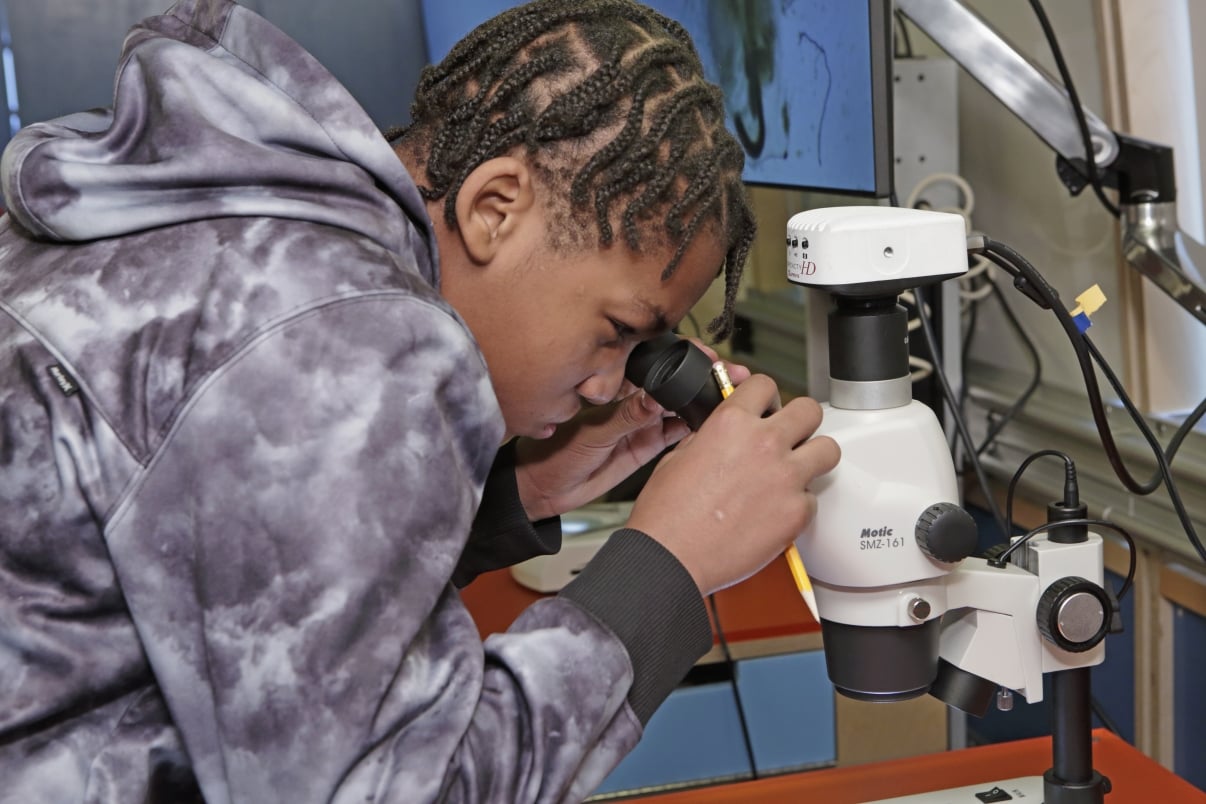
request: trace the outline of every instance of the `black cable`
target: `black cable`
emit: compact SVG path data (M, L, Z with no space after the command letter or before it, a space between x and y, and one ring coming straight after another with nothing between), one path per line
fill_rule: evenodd
M1044 457L1061 457L1065 463L1066 477L1075 475L1075 464L1069 456L1061 451L1052 449L1044 449L1029 456L1020 464L1007 487L1006 502L1006 518L1011 524L1013 521L1012 517L1013 501L1016 487L1027 468L1036 461Z
M906 19L902 12L898 8L894 12L894 17L896 21L895 29L902 39L904 44L904 57L909 58L914 58L914 52L909 32L907 28Z
M1146 423L1141 414L1134 406L1116 374L1102 356L1093 342L1086 337L1086 342L1092 357L1133 418L1144 428ZM1168 446L1163 452L1164 458L1169 467L1185 438L1206 412L1206 400L1203 400L1178 429ZM1142 486L1146 495L1155 491L1164 479L1164 472L1158 467L1153 477ZM1159 454L1160 448L1153 432L1149 438L1145 432L1149 445L1154 444L1153 449Z
M1060 301L1058 294L1037 270L1017 252L1001 243L985 238L983 249L987 256L1015 276L1015 286L1038 303L1054 312L1064 329L1077 356L1097 431L1108 460L1116 475L1127 489L1143 496L1155 490L1138 482L1126 468L1108 423L1093 363L1095 359L1103 370L1153 452L1159 468L1159 473L1168 492L1181 525L1201 559L1206 562L1206 553L1181 498L1162 448L1120 383L1087 335L1082 333L1068 311Z
M961 348L960 363L962 382L959 395L959 414L966 419L967 411L967 403L970 392L969 371L971 347L976 331L979 305L978 300L969 305L966 329ZM948 444L953 454L956 450L957 438L957 431L952 433ZM967 462L960 461L961 466ZM963 474L963 469L959 468L960 473Z
M1206 399L1203 399L1177 430L1165 451L1166 459L1170 465L1184 440L1206 413Z
M1040 273L1020 254L1006 245L986 238L984 242L984 255L1016 277L1015 285L1034 300L1055 313L1073 348L1085 383L1090 409L1106 455L1116 475L1128 490L1140 494L1150 494L1129 472L1123 463L1107 419L1099 385L1091 361L1085 338L1060 300L1057 293Z
M960 359L962 375L964 380L960 395L961 409L965 409L970 386L966 379L969 371L971 346L975 335L978 321L978 303L974 303L969 306L966 333L963 341Z
M1046 523L1029 531L1012 542L1008 548L997 557L988 559L988 563L993 566L1004 567L1012 553L1035 536L1054 528L1073 526L1104 527L1114 531L1124 538L1128 545L1129 551L1128 571L1122 584L1115 596L1119 601L1126 595L1132 586L1137 564L1137 549L1134 537L1124 528L1107 520L1088 518L1077 518Z
M1086 165L1089 181L1098 199L1114 218L1120 217L1120 210L1104 194L1101 177L1095 158L1085 113L1053 28L1039 0L1029 0L1050 47L1076 118L1086 156Z
M736 678L737 669L729 648L720 619L714 595L710 593L707 597L708 602L716 628L717 636L728 671L729 679L736 706L737 713L744 746L746 752L752 778L756 781L759 777L753 749L751 736Z
M1151 449L1158 465L1158 474L1162 479L1178 517L1186 533L1202 560L1206 562L1206 549L1201 542L1185 507L1178 488L1171 474L1171 467L1156 437L1114 373L1091 339L1084 335L1084 341L1093 359L1106 375L1110 383Z
M1006 300L1002 291L994 282L990 282L992 293L1000 305L1007 320L1030 356L1033 367L1033 372L1030 382L1013 404L990 426L984 440L977 449L977 455L982 454L993 442L1003 430L1021 411L1036 391L1042 379L1042 364L1040 355L1033 341L1027 334Z
M913 293L921 329L932 359L935 374L938 378L947 403L951 407L952 418L973 466L987 505L1001 531L1001 538L1007 541L1010 532L996 502L963 417L960 414L957 400L952 390L941 362L940 354L920 288L913 288Z

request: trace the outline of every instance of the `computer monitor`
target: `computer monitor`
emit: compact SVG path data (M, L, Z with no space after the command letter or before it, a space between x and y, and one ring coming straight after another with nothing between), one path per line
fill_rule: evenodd
M684 25L695 41L708 79L721 86L725 94L728 126L746 150L745 182L875 197L888 197L892 189L891 79L891 0L653 0L647 4ZM482 21L519 3L506 0L423 0L424 28L430 61L441 60L456 42Z

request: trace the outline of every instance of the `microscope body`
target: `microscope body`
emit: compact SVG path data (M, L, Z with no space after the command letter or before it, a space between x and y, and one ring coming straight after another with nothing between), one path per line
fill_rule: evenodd
M1086 531L1075 538L1035 536L1001 566L972 556L978 545L976 522L959 507L959 487L947 439L932 409L910 398L907 316L895 299L900 292L962 274L968 268L963 218L943 213L880 207L852 207L801 212L788 223L788 276L794 282L830 292L835 303L829 315L831 395L818 433L834 437L843 451L838 468L813 483L819 513L795 543L814 585L831 682L845 695L862 700L893 701L929 693L966 712L982 716L1001 689L1021 692L1030 703L1043 699L1043 673L1101 663L1109 603L1102 589L1102 538Z

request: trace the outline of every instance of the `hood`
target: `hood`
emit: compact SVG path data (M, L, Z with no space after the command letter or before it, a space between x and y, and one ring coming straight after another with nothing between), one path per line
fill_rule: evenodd
M162 226L226 216L270 216L329 224L361 233L394 252L413 247L413 223L434 253L432 228L420 194L386 140L348 91L302 47L262 18L228 0L182 0L164 14L138 23L127 36L118 68L112 108L82 113L22 129L3 154L0 177L9 212L25 227L43 239L70 243L117 236Z

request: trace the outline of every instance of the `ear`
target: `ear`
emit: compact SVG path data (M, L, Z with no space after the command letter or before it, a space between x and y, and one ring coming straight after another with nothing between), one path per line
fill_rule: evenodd
M489 263L520 227L525 217L535 207L535 192L530 169L522 160L507 156L487 160L472 171L463 183L457 194L455 205L459 233L466 252L474 263L483 264Z

